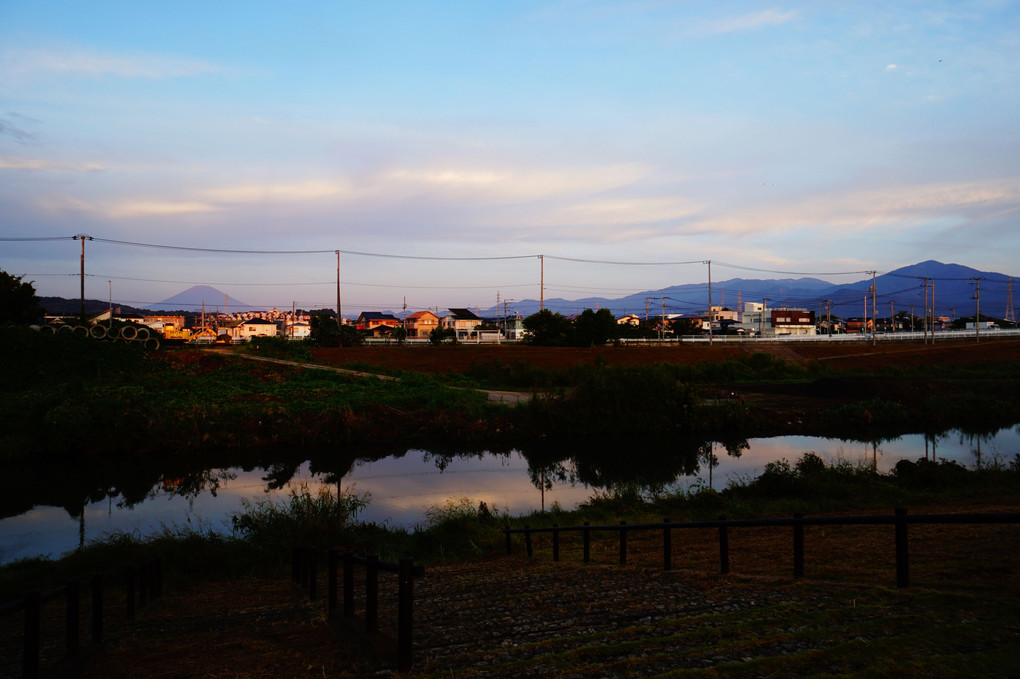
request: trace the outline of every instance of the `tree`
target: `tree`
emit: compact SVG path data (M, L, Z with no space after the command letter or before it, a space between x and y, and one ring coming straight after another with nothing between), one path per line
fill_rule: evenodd
M524 319L523 324L525 329L529 334L527 343L539 346L568 346L573 332L571 321L562 315L545 309L535 313Z
M32 284L22 281L22 277L12 275L0 270L0 324L11 323L33 323L39 320L44 315L45 311L39 304L39 299Z
M672 332L676 335L698 335L702 334L702 323L700 319L690 318L679 318L674 320L669 324Z
M581 346L600 346L620 338L620 327L611 311L607 309L601 309L597 312L589 308L584 311L574 322L574 345Z

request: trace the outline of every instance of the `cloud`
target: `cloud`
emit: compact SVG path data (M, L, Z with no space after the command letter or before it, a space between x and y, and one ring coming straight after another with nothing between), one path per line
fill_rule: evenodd
M55 173L82 173L100 171L105 169L102 165L83 163L70 163L12 157L0 158L0 170L30 170Z
M154 79L184 77L220 72L222 68L216 65L196 60L176 59L144 54L124 55L106 54L88 50L70 51L55 51L9 48L0 55L0 74L11 75L31 75L41 73L69 74L96 77L109 75L126 78L145 78Z
M110 218L130 218L160 216L177 215L215 211L217 207L206 203L182 201L127 201L103 206L100 207L100 211Z
M20 128L8 120L0 119L0 136L6 136L23 143L33 141L36 139L34 135Z
M213 188L200 192L204 198L214 202L241 204L246 203L279 202L290 202L321 199L350 197L355 193L347 179L312 179L303 181L285 183L254 183Z
M896 70L900 67L896 64L891 64L893 63L886 65L885 69L889 71Z
M781 11L775 8L766 10L704 22L695 29L695 33L702 35L716 35L757 30L764 28L782 25L791 21L797 16L795 11Z

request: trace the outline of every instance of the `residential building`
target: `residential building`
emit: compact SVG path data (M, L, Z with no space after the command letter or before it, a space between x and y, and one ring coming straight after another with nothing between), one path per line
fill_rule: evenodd
M440 322L442 328L453 330L456 334L457 340L476 339L478 326L483 325L483 320L474 313L467 309L463 308L449 308L450 314L442 318Z
M362 312L357 320L356 329L374 334L377 328L387 328L391 329L400 326L400 320L391 314L371 311L373 312Z
M219 335L229 337L232 342L245 341L249 341L255 337L273 337L278 335L278 327L276 323L258 318L241 321L231 321L221 324L219 330Z
M408 338L428 338L433 331L439 327L439 316L431 311L426 310L416 312L407 317L405 321L405 326Z
M775 336L812 335L816 335L815 313L811 311L796 309L777 309L771 311L771 323Z

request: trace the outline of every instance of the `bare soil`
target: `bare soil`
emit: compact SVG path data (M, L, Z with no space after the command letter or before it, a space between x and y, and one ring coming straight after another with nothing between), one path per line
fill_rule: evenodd
M465 374L475 365L497 362L508 364L521 362L544 368L564 368L603 361L609 365L631 365L665 363L686 365L725 360L760 352L772 354L789 362L799 364L821 361L840 368L865 370L891 366L941 366L999 362L1020 359L1020 339L952 343L932 345L894 342L876 344L858 343L786 342L764 343L751 346L718 343L710 346L702 343L663 347L637 346L574 348L556 348L519 345L486 345L470 344L431 346L367 346L348 348L322 348L312 350L316 360L334 365L362 364L386 369L438 374Z

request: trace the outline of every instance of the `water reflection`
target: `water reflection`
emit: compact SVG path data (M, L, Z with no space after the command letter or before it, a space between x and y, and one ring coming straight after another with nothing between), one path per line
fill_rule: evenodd
M229 532L231 515L241 509L242 500L284 496L301 482L315 490L322 485L372 495L362 519L410 528L424 520L424 509L464 497L515 514L559 506L572 508L596 492L635 486L652 491L708 486L722 489L730 480L754 477L771 461L783 458L793 461L809 450L830 463L840 461L868 464L885 473L900 459L951 459L971 468L1010 461L1020 450L1020 428L976 435L957 432L935 436L919 434L886 441L864 442L811 437L710 441L622 437L595 441L545 442L519 449L476 451L388 447L354 448L298 454L288 450L265 451L240 460L225 458L202 461L182 459L125 462L115 459L71 465L56 472L44 463L7 470L0 488L0 563L35 554L58 555L115 530L148 534L166 525Z

